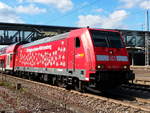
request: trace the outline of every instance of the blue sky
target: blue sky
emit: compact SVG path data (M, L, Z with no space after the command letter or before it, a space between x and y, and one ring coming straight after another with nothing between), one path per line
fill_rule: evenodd
M145 15L145 10L150 9L150 0L0 0L0 22L18 23L33 24L51 25L60 26L82 27L88 26L92 27L103 28L114 29L119 28L124 29L128 29L143 30L145 26L144 27Z

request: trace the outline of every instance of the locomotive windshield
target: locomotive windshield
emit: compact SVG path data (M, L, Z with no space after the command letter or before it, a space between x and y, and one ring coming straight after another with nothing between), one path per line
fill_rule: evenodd
M99 47L103 47L118 48L123 48L124 47L119 33L115 32L102 31L94 30L90 30L91 35L94 43L94 46Z

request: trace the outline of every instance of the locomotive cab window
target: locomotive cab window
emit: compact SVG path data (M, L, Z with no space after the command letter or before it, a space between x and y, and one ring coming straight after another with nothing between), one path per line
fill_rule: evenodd
M107 36L106 32L104 32L96 30L90 30L90 31L94 44L95 47L108 47Z
M103 47L118 48L123 48L124 47L122 42L120 34L117 32L102 31L96 30L90 30L90 33L92 37L93 41L95 47Z
M76 48L80 48L81 43L79 37L76 37L75 40L75 44Z
M120 34L115 32L109 32L108 36L109 44L110 42L110 47L115 48L123 48L124 47L122 42L121 39Z

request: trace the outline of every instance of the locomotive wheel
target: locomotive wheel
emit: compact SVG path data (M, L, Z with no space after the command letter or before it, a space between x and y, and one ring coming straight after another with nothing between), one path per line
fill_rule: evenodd
M64 79L62 77L62 79L57 81L57 85L60 87L65 88L66 86Z
M53 76L52 79L52 85L57 86L58 82L57 84L56 76Z
M65 83L59 82L58 81L58 86L64 88L65 87Z
M77 91L81 92L85 92L85 88L83 82L77 79L75 79L74 82L74 89Z

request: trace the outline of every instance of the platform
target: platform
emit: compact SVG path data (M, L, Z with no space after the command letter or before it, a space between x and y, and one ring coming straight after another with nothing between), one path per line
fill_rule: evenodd
M132 69L135 74L135 79L142 80L146 80L150 81L150 66L131 66L131 71Z

